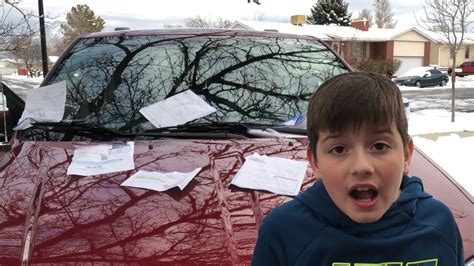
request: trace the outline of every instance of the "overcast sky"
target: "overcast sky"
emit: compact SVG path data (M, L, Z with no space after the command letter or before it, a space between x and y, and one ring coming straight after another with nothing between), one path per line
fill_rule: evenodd
M87 4L96 14L104 19L106 23L106 29L112 29L118 26L126 26L137 29L142 28L158 28L165 24L178 24L188 17L199 16L206 18L215 18L219 17L229 20L250 19L263 15L267 21L289 21L290 15L301 14L309 14L311 8L318 0L260 0L261 4L249 3L245 0L134 0L130 1L118 0L43 0L44 12L50 17L63 20L72 7L78 4ZM394 18L398 20L398 26L416 26L416 21L413 13L422 11L424 0L391 0L390 2ZM355 12L364 8L372 10L372 0L345 0L349 5L349 12ZM37 13L38 7L38 0L21 0L21 6Z

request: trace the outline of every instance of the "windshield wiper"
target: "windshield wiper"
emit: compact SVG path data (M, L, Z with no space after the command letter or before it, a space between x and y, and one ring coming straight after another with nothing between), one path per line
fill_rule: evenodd
M224 133L224 132L244 135L248 136L267 137L279 137L295 135L306 135L307 133L306 129L290 126L254 123L223 122L211 122L205 123L188 124L168 127L158 128L146 131L146 132L163 133L175 133L179 132L198 133ZM264 132L264 134L259 134L260 132Z
M48 131L81 136L89 137L95 139L108 139L120 137L131 137L136 135L133 133L118 130L109 128L96 124L92 123L80 122L66 122L62 121L60 122L36 122L32 123L33 127L39 129L47 130Z
M81 136L101 140L108 140L116 138L128 138L145 137L158 138L162 137L181 138L235 138L258 137L281 137L306 136L306 129L297 128L288 126L254 123L216 122L189 124L167 127L152 129L141 132L129 132L105 127L97 124L84 122L72 121L62 121L60 122L36 122L32 124L34 128L66 134L72 136Z
M162 133L184 132L193 133L219 132L223 132L241 134L246 134L249 128L257 127L262 128L270 126L268 125L253 123L247 123L225 122L210 122L208 123L200 123L188 124L166 127L158 128L145 131L145 132Z
M207 124L183 125L172 127L154 129L141 132L129 132L105 127L97 124L77 121L69 122L62 121L60 122L37 122L32 124L34 128L55 132L62 133L69 135L82 136L94 139L103 140L107 140L117 138L133 138L140 137L157 138L161 137L184 138L243 138L247 137L247 128L243 125L235 123L230 123L224 126L223 125Z

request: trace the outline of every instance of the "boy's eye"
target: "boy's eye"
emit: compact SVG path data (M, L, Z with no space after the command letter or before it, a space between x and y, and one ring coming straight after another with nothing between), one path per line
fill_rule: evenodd
M330 151L330 153L339 154L343 153L343 151L344 153L346 149L342 146L335 146L337 147L333 147Z
M388 149L389 147L386 143L380 142L376 143L373 146L374 150L379 151L383 151Z

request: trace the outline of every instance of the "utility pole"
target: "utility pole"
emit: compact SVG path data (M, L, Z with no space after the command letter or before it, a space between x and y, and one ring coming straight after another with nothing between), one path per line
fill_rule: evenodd
M41 45L42 61L43 73L43 77L45 77L48 71L48 58L47 54L46 37L44 20L43 1L44 0L38 0L39 23L40 27L40 37Z

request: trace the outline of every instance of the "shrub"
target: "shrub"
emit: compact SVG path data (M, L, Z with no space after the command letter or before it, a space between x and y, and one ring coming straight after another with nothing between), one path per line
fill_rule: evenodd
M401 64L401 61L397 59L367 59L356 66L356 69L360 71L371 72L388 75L388 77L392 77L394 74L399 68Z

